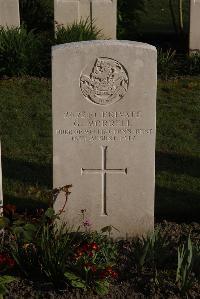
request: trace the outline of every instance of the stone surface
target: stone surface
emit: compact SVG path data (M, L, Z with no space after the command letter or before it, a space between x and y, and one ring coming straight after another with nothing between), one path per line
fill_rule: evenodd
M79 21L83 19L89 18L90 21L93 20L95 21L95 25L100 29L102 29L102 33L105 38L109 38L116 39L117 13L117 0L54 0L54 16L56 25L70 25L75 21Z
M190 3L190 46L189 44L190 51L200 51L200 0L191 0Z
M16 27L20 26L20 21L19 8L19 4L18 0L0 0L0 26L6 26L10 27L12 26Z
M118 229L113 231L115 237L120 237L140 235L153 229L154 221L154 187L156 111L156 49L152 46L136 42L120 41L95 41L89 42L74 43L53 47L53 157L54 187L61 187L67 184L72 184L73 188L62 217L64 221L79 226L81 219L81 210L86 209L86 217L91 221L93 230L111 225ZM55 211L61 210L64 203L64 198L62 194L55 203Z
M2 181L2 172L1 157L1 140L0 143L0 215L2 211L3 201L3 196Z

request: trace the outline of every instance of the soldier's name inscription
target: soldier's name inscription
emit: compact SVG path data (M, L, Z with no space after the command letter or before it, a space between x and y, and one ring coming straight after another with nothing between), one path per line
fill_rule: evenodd
M128 112L120 111L109 111L89 112L85 111L79 112L72 112L68 111L63 113L63 117L65 121L63 128L56 128L56 135L64 135L74 142L84 142L107 141L107 142L114 141L134 141L137 136L149 135L153 135L153 128L147 128L141 127L136 123L141 120L143 116L141 111L132 111Z

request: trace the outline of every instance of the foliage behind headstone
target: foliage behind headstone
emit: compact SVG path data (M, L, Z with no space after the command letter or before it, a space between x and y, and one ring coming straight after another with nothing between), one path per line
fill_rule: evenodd
M36 29L36 30L40 32L43 31L49 31L49 30L53 32L53 0L20 0L20 12L21 24L25 24L28 30Z
M139 29L140 21L142 13L145 13L145 0L118 0L118 39L129 39L131 40L136 39L139 33Z

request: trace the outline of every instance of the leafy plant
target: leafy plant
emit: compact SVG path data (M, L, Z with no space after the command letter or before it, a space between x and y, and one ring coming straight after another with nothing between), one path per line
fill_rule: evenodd
M191 75L199 75L200 73L200 53L196 52L197 53L190 53L192 54L188 55L187 59L188 63L188 70L187 74L189 73Z
M57 26L56 31L55 44L60 44L72 42L83 41L100 39L102 37L100 33L101 31L95 26L94 22L91 23L88 18L85 20L80 20L80 22L75 22L71 25L65 27L60 25Z
M84 291L88 290L92 290L96 293L100 295L106 295L108 292L111 280L117 278L118 276L117 272L112 268L115 266L117 253L115 244L108 240L104 234L100 233L95 232L87 234L87 236L82 236L85 240L77 247L73 258L71 268L64 274L72 286L83 289Z
M139 34L140 32L139 27L141 19L141 15L145 13L145 1L143 0L118 0L118 38L121 39L128 39L132 40L136 38Z
M32 279L41 275L41 271L40 266L38 260L38 249L34 243L23 243L18 239L14 241L13 241L11 245L10 246L12 255L16 263L23 274L27 277L31 277Z
M181 294L186 294L192 286L194 282L194 277L190 274L192 274L193 260L194 262L193 251L193 245L191 240L189 236L188 241L186 246L185 244L180 247L178 247L178 261L176 275L176 281L178 284Z
M55 223L51 225L44 225L41 234L41 238L39 246L40 251L39 256L42 271L46 276L56 287L61 286L64 282L64 275L66 271L69 261L73 251L73 240L74 238L66 224L62 224L59 228Z
M155 267L156 268L162 267L163 264L166 264L166 260L168 259L169 253L169 242L165 233L162 233L161 229L159 228L157 228L151 236L150 234L150 249L151 255L153 252L153 256ZM172 263L172 258L171 261Z
M151 233L144 237L134 239L132 243L132 247L131 252L133 259L136 264L137 269L140 273L144 270L144 266L147 265L153 267L154 272L157 266L162 264L166 257L168 242L165 234L161 234L161 230L160 229L156 229L153 233Z
M134 249L132 253L134 256L134 260L136 264L137 269L139 272L143 271L144 265L146 261L149 252L150 244L149 239L143 238L138 238L134 240L132 245Z
M200 244L197 244L193 246L193 258L194 256L193 270L197 277L200 282Z
M16 280L16 278L11 276L5 275L1 276L0 277L0 299L3 299L3 297L6 293L7 292L7 288L6 285Z
M33 34L33 31L27 32L26 28L23 27L19 28L8 28L0 27L0 77L4 75L10 76L31 75L41 75L42 71L41 59L42 47L40 40Z
M68 185L54 189L52 196L53 197L52 204L56 199L60 192L64 192L66 200L64 205L59 214L55 214L54 208L49 208L41 214L39 212L39 218L33 218L31 221L25 217L20 218L13 221L11 226L7 228L12 233L13 237L11 244L11 252L17 264L23 273L28 277L33 277L37 275L44 274L50 279L55 280L55 284L58 284L56 277L60 280L60 272L63 272L62 277L64 277L64 271L59 270L59 266L61 270L63 264L61 263L62 257L61 251L66 252L65 246L69 239L69 234L63 231L65 227L64 225L59 228L56 226L55 222L59 217L63 210L69 195L70 194L69 189L72 185ZM48 244L48 250L45 248ZM57 276L55 275L55 271L57 271Z
M30 223L25 219L14 219L14 220L11 225L7 228L12 236L10 244L10 250L15 261L24 275L28 277L30 276L34 276L34 274L38 272L39 265L38 264L37 247L36 249L35 240L36 233L38 230L38 223Z
M159 49L158 52L158 73L160 76L162 78L166 80L170 77L173 76L175 76L177 71L176 65L175 54L176 54L175 50L170 49L166 51L164 51L161 49Z
M41 31L51 30L53 33L53 0L21 0L19 1L20 7L20 13L21 23L26 25L28 31L34 30Z

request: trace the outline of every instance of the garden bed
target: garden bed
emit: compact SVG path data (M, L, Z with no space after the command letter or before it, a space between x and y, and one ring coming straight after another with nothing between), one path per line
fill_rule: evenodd
M112 281L108 295L98 296L92 291L83 292L68 285L62 288L55 289L52 283L47 280L40 281L27 279L22 277L8 285L8 294L4 297L8 299L37 298L73 299L80 298L86 299L105 298L153 298L170 298L199 298L200 294L200 289L199 270L195 273L191 268L188 278L188 283L191 278L191 284L186 291L180 291L180 281L176 282L177 260L177 248L181 248L180 244L187 244L189 235L193 244L200 245L200 224L195 222L191 223L184 223L180 224L164 221L156 224L156 230L159 228L160 248L154 246L153 261L149 255L145 257L144 265L139 269L134 256L137 252L132 242L119 241L118 245L119 255L115 268L118 274L118 278ZM162 256L157 259L157 254ZM197 261L199 262L199 257Z

